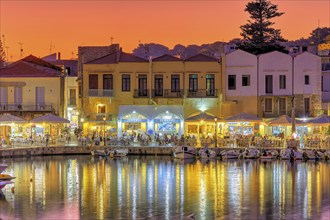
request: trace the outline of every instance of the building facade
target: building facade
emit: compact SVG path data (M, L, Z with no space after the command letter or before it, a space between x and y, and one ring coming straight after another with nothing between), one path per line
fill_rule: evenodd
M83 64L82 81L83 92L82 97L83 108L82 113L86 120L84 124L84 131L88 133L116 133L120 136L126 132L145 132L150 134L157 133L183 134L185 130L189 133L189 129L197 134L199 133L198 125L184 125L184 119L190 115L206 111L219 117L220 111L219 103L221 79L221 66L217 59L200 54L184 60L168 55L164 55L150 60L146 60L124 52L119 49L105 56L93 60ZM208 132L206 128L202 128L203 132Z

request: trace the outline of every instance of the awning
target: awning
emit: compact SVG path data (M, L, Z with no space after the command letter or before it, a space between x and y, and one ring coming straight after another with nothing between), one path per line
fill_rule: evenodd
M215 122L215 118L217 118L217 120L219 119L215 116L209 113L205 112L200 112L202 113L196 113L192 115L185 119L185 122L198 122L202 121L209 122Z
M0 115L0 124L4 124L19 123L23 123L28 122L24 119L16 116L11 115L11 114L6 113L2 115Z
M243 112L232 116L225 119L226 122L262 122L262 120L256 116Z
M268 122L269 127L270 126L292 126L292 119L286 115L283 115L279 117L271 120ZM302 122L298 120L296 120L295 124L300 125L298 124L302 124Z
M308 121L306 124L314 126L325 126L330 125L330 116L324 115L322 115L316 118L314 118Z
M52 114L48 114L41 116L33 119L33 120L30 121L33 123L70 123L70 121L66 119L62 118L58 116L56 116Z

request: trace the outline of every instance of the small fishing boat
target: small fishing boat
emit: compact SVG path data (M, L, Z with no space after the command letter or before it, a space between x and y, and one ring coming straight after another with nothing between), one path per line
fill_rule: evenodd
M91 153L92 156L101 157L105 157L110 155L110 151L107 149L103 149L105 150L92 150Z
M128 150L126 149L117 149L110 151L110 157L114 157L118 158L122 157L126 157L128 153Z
M199 157L202 159L213 159L217 156L215 151L210 149L208 149L202 148L204 149L200 149L198 153Z
M223 159L238 159L240 155L240 151L238 150L229 150L227 151L225 150L220 153L220 154Z
M4 188L7 184L11 184L15 182L12 181L0 181L0 190Z
M0 173L1 173L9 166L7 164L0 164Z
M9 181L16 178L16 177L11 176L7 174L0 174L0 181Z
M173 155L175 158L182 159L188 159L195 158L197 156L197 152L196 148L188 146L179 146L175 148Z
M245 149L245 150L240 156L240 158L247 159L255 159L259 157L259 150L255 149Z

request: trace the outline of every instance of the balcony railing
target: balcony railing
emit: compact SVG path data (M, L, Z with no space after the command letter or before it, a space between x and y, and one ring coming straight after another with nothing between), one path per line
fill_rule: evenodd
M269 112L263 111L263 115L261 116L264 118L274 118L284 115L286 115L290 117L292 116L292 114L291 110L287 111L273 112ZM295 111L295 117L299 118L308 117L312 116L311 111Z
M49 104L0 104L0 112L53 112L54 110L54 109L53 105Z
M184 92L184 90L173 91L169 89L165 89L163 90L152 90L152 97L155 98L183 98Z
M114 92L113 90L99 89L89 89L88 91L88 95L91 97L112 97L114 96Z
M149 96L149 90L147 89L135 89L134 92L134 98L145 98Z
M197 91L193 91L189 90L187 92L187 97L190 98L206 98L211 97L213 98L218 97L218 90L216 89L198 89Z

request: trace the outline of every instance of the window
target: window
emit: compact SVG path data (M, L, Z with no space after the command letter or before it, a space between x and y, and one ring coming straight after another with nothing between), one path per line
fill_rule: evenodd
M271 75L266 75L265 78L265 93L268 94L272 94L273 92L273 76Z
M273 102L272 98L265 98L265 113L272 113L273 112L272 108L272 106L273 108L272 103L273 105L272 100Z
M105 115L106 111L106 106L104 105L97 105L97 114L100 114Z
M146 96L148 95L147 92L148 94L147 89L147 75L145 74L140 74L138 77L138 95L141 96Z
M122 91L126 91L124 92L130 91L130 75L128 74L123 74L122 77Z
M198 75L196 74L189 74L189 92L197 92L198 90Z
M286 76L284 75L280 75L279 78L279 83L280 81L279 85L280 89L286 89Z
M171 75L171 92L180 92L180 76L177 74L173 75Z
M89 77L89 89L98 89L98 75L96 74L90 74Z
M154 90L154 95L157 96L163 96L163 75L155 75L154 88L155 92Z
M206 95L209 96L214 96L215 94L215 78L214 74L207 74L206 77Z
M103 90L113 90L113 75L111 74L104 74L103 77Z
M236 90L236 75L228 75L228 90Z
M70 96L69 105L76 105L76 89L70 89Z
M323 92L324 91L323 87L324 79L322 75L321 80L321 91Z
M310 83L309 75L305 75L304 80L305 78L304 82L305 80L305 85L309 85Z
M242 78L242 86L250 86L250 75L243 75Z
M305 116L309 116L310 114L310 98L304 98L304 106Z
M69 75L71 74L71 70L70 67L65 67L65 72L68 76Z
M14 100L16 105L21 105L23 101L22 98L22 93L23 95L22 91L22 87L15 87L14 90Z
M281 115L285 115L286 113L286 98L280 98L278 99L279 109L279 114Z

